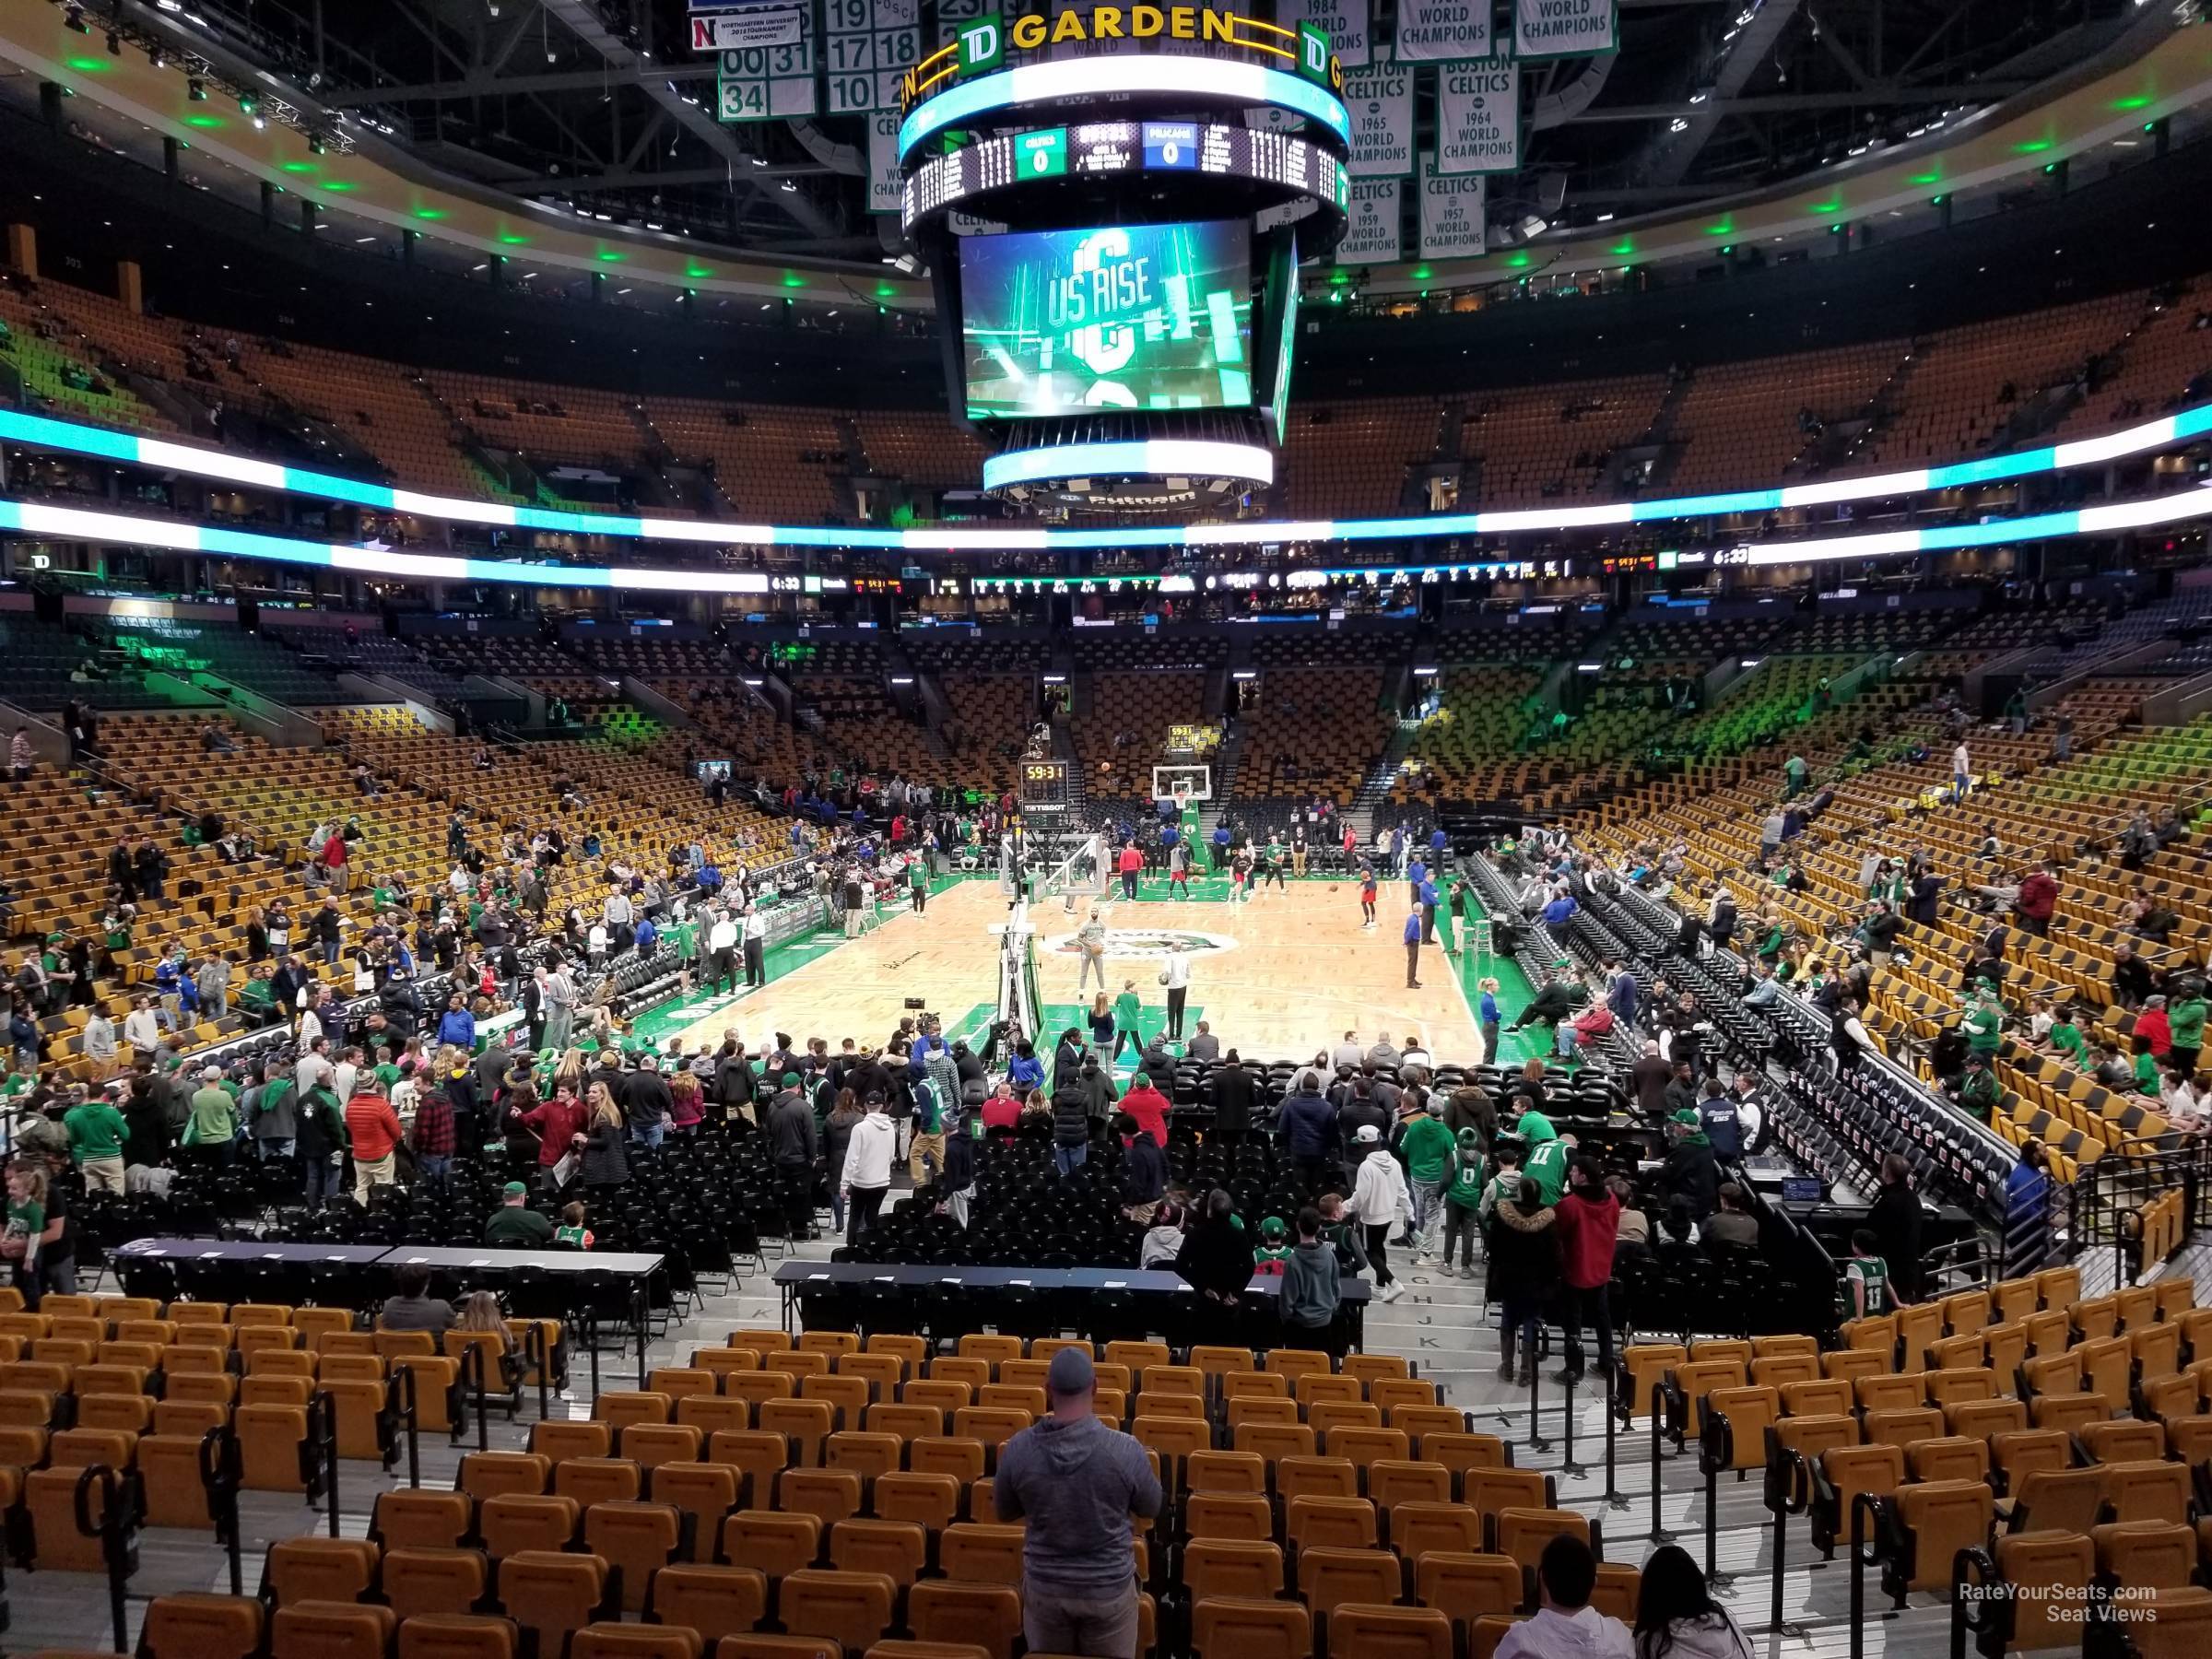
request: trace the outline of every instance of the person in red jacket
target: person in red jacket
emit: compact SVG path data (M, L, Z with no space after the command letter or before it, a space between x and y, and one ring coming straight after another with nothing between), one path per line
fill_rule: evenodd
M586 1132L590 1114L588 1107L576 1097L571 1085L561 1084L553 1098L529 1111L513 1113L514 1119L539 1136L538 1162L540 1177L548 1194L556 1191L559 1183L553 1170L571 1151L574 1136Z
M1163 1148L1168 1145L1167 1116L1171 1102L1154 1085L1147 1074L1140 1070L1130 1087L1118 1102L1120 1108L1136 1121L1141 1132L1148 1135Z
M366 1206L374 1185L395 1182L394 1149L402 1137L402 1129L384 1092L384 1085L371 1075L365 1075L357 1085L357 1091L345 1106L343 1115L355 1169L355 1197Z
M1125 842L1118 859L1117 867L1121 877L1124 900L1135 900L1137 895L1138 876L1143 866L1143 858L1134 840Z
M1581 1334L1585 1316L1595 1325L1599 1374L1609 1373L1613 1354L1613 1332L1609 1303L1609 1288L1620 1209L1619 1202L1606 1187L1599 1166L1590 1159L1577 1159L1569 1169L1569 1190L1556 1208L1556 1230L1559 1242L1561 1271L1559 1303L1564 1337L1565 1365L1554 1379L1562 1382L1581 1376L1584 1365Z
M2023 929L2040 936L2047 936L2058 897L2058 885L2051 866L2045 863L2030 871L2020 881L2015 902L2017 916Z
M2161 1064L2165 1063L2171 1046L2171 1030L2165 996L2152 995L2146 1000L2144 1010L2136 1015L2131 1035L2147 1041L2150 1053Z

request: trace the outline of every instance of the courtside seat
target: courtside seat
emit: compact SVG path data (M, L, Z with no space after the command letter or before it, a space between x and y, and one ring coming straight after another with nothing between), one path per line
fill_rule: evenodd
M1253 1654L1279 1655L1281 1659L1311 1659L1313 1653L1312 1618L1303 1604L1277 1600L1218 1597L1194 1600L1192 1614L1191 1646L1195 1659L1245 1659Z
M302 1537L279 1541L270 1546L265 1562L263 1592L278 1607L302 1601L349 1603L365 1597L377 1583L380 1552L374 1544L358 1540Z
M383 1659L390 1653L398 1622L393 1608L385 1606L306 1601L276 1608L271 1622L270 1659Z
M468 1535L474 1522L474 1502L466 1492L399 1488L379 1494L372 1511L369 1535L388 1552L396 1548L445 1549L457 1547Z
M971 1644L983 1659L1012 1659L1023 1628L1019 1593L1007 1586L927 1580L914 1585L907 1594L908 1622L918 1644L929 1643L948 1649ZM872 1652L880 1653L887 1644L880 1643Z
M261 1650L265 1627L264 1604L251 1597L194 1594L176 1594L156 1597L147 1606L138 1650L143 1659L250 1659Z
M653 1579L648 1595L648 1618L657 1622L694 1629L709 1642L719 1641L724 1636L752 1632L768 1615L769 1586L766 1575L756 1567L696 1564L677 1564L663 1568Z
M1936 1481L1900 1486L1885 1505L1895 1520L1897 1550L1884 1565L1884 1585L1900 1603L1907 1591L1948 1589L1956 1556L1962 1549L1987 1549L1994 1512L1994 1496L1985 1483L1963 1481Z
M607 1606L609 1575L606 1563L594 1556L526 1549L505 1559L499 1564L498 1593L502 1611L525 1631L535 1633L540 1653L560 1653L570 1633L603 1618L616 1618L616 1609Z
M595 1624L575 1633L571 1640L570 1659L700 1659L704 1645L700 1632L682 1627L610 1624Z
M2006 1650L2079 1649L2082 1641L2078 1593L2095 1574L2097 1562L2091 1539L2077 1532L2038 1530L1999 1537L1994 1557L2000 1579L2012 1589L2000 1605L2007 1629L2005 1643Z
M403 1619L424 1616L441 1617L470 1614L482 1602L490 1584L490 1566L483 1551L464 1548L387 1548L382 1560L382 1593L386 1603Z

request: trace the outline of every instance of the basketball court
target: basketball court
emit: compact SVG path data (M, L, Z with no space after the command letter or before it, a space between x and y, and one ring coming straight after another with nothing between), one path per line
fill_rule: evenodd
M1386 1030L1400 1043L1413 1036L1441 1055L1480 1054L1480 1035L1454 964L1436 947L1423 947L1421 990L1404 987L1403 883L1385 884L1376 929L1361 931L1357 884L1307 879L1271 888L1241 906L1219 899L1077 899L1071 913L1055 896L1031 905L1041 1043L1078 1018L1096 988L1078 989L1080 962L1072 935L1091 903L1099 903L1109 929L1106 971L1110 997L1131 980L1146 1006L1147 1033L1164 1025L1165 995L1157 980L1170 947L1182 948L1192 968L1184 1035L1205 1018L1226 1046L1260 1059L1303 1058L1354 1029L1366 1043ZM839 940L756 993L700 1005L700 1017L677 1030L688 1047L735 1028L749 1044L779 1030L798 1038L851 1034L882 1041L919 996L952 1037L978 1034L996 1013L1007 901L994 879L960 880L932 897L923 915L900 909L856 940Z

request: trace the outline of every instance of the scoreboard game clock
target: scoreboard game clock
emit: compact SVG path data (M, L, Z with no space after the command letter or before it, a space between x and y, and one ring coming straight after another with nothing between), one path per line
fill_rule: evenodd
M1019 803L1024 810L1030 812L1054 812L1065 810L1068 803L1067 762L1062 760L1030 760L1020 763Z

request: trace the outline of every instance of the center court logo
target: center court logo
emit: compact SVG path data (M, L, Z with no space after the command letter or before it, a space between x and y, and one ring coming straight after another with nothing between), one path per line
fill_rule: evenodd
M1230 935L1177 929L1109 929L1106 939L1106 951L1109 956L1142 959L1160 959L1171 955L1227 951L1237 947L1237 940ZM1080 954L1075 934L1065 934L1041 940L1041 948L1049 952L1072 956Z

